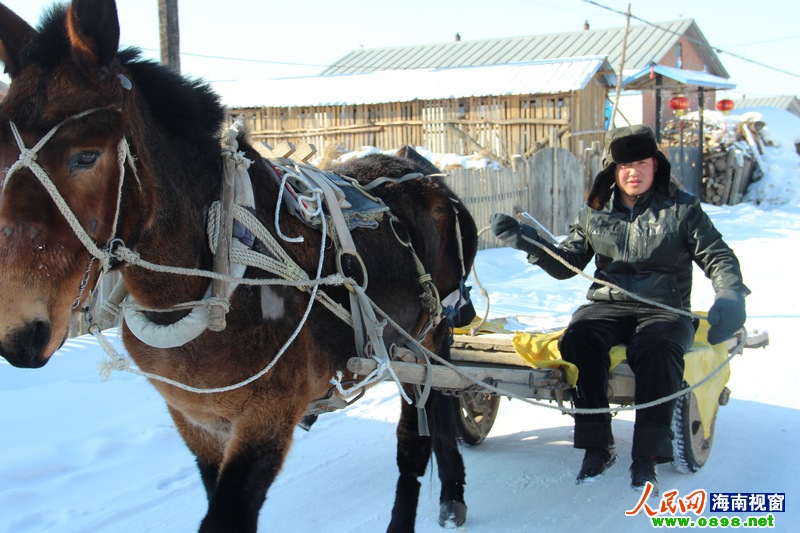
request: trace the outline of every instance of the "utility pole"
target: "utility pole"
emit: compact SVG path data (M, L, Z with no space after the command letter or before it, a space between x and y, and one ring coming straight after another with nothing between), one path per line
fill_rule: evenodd
M628 5L626 16L626 24L623 36L623 41L622 46L621 57L617 80L615 98L609 123L608 130L613 129L618 108L620 96L622 90L623 72L625 62L627 46L627 39L630 29L631 7L629 3Z
M159 14L160 40L161 63L170 67L177 73L181 73L180 60L180 41L178 11L178 0L158 0Z

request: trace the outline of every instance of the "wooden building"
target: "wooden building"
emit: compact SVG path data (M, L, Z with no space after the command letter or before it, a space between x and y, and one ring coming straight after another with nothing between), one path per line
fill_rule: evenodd
M285 140L297 143L309 142L321 149L339 146L351 151L367 145L389 150L409 143L435 152L478 153L505 163L530 156L549 142L556 128L560 146L580 156L581 148L601 139L611 113L610 93L615 92L617 70L624 79L654 64L699 73L726 81L729 75L692 18L659 23L631 25L625 39L625 28L590 29L554 34L475 40L462 39L447 43L355 49L326 68L318 76L269 81L257 87L245 98L238 98L230 115L245 115L255 138L273 145ZM623 88L614 125L646 123L655 129L674 117L672 110L657 101L667 101L678 92ZM679 89L690 100L691 109L698 109L702 89L689 83ZM713 110L717 94L712 90L705 93L705 108ZM623 40L626 52L622 64Z
M340 75L398 69L457 68L472 66L510 64L521 62L549 60L583 56L602 56L607 58L611 66L623 79L653 64L701 72L721 78L729 78L727 71L693 19L688 18L650 24L631 24L625 40L625 26L610 28L590 29L586 26L579 31L477 40L463 39L447 43L356 49L347 54L324 70L321 75ZM620 112L615 121L618 126L628 123L643 123L655 128L657 122L664 123L674 117L668 106L662 106L660 120L656 118L656 96L654 90L626 90L621 93ZM698 92L696 86L686 86L685 94L694 110L698 108ZM705 108L714 109L716 94L712 91L706 94ZM667 102L672 95L662 94ZM625 50L623 63L623 41Z
M368 146L390 149L405 145L422 146L434 152L476 153L508 164L516 157L528 157L557 137L559 146L578 154L581 148L602 139L608 89L616 82L606 57L581 57L509 64L448 68L429 68L405 70L383 70L357 74L346 74L272 80L259 87L260 106L230 108L231 119L243 114L253 139L273 146L283 141L314 144L319 150L340 146L349 151Z

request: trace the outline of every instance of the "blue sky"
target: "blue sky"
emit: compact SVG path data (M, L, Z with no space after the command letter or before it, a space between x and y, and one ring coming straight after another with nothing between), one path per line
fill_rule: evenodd
M650 22L693 17L709 42L715 47L794 74L786 74L742 60L722 51L719 55L737 88L726 97L800 94L800 63L796 55L800 39L797 23L800 7L794 0L762 0L758 3L735 1L725 3L679 0L660 2L649 0L600 0L596 3L577 0L411 0L392 4L361 0L305 0L298 4L244 0L180 0L179 8L183 73L211 81L222 92L227 84L250 83L277 77L312 75L354 48L447 42L459 31L463 40L516 36L579 30L587 19L592 28L622 27L625 23L624 12L630 2L632 14ZM141 47L155 58L159 57L157 0L118 0L123 44ZM43 7L52 4L47 0L10 0L3 2L30 23L37 23ZM199 56L233 57L258 61L232 61Z

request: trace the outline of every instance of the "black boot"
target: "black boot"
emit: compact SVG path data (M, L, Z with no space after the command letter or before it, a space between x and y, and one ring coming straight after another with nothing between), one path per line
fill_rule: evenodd
M656 461L654 458L638 457L633 459L630 469L631 479L631 488L638 491L643 491L648 481L653 485L652 496L657 496L659 492L656 468Z
M581 468L576 478L576 484L591 483L602 477L606 470L616 462L617 456L612 450L601 448L587 448L586 450Z

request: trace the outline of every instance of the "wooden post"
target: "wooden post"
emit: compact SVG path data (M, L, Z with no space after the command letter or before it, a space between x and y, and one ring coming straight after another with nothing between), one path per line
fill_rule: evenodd
M705 166L704 148L704 87L698 87L699 126L698 142L699 150L699 157L701 170ZM660 137L658 139L660 143Z
M223 164L225 168L220 196L220 210L219 233L216 251L213 260L213 270L218 273L230 275L230 252L232 244L234 196L235 190L235 162L230 158L226 158ZM223 331L226 327L226 310L219 305L214 305L210 310L210 315L208 321L208 329L215 332ZM228 281L214 278L211 283L214 298L228 299Z
M655 121L655 132L657 144L660 145L662 138L662 116L661 118L662 110L662 75L656 72L655 77L655 114L656 112Z
M611 115L609 122L608 129L609 130L613 129L618 108L620 93L622 89L622 78L625 61L628 35L630 26L631 8L630 3L628 6L626 16L626 23L623 38L621 57L617 78L616 92Z
M552 216L551 227L550 229L553 234L558 234L559 199L558 166L558 155L559 137L557 128L553 128L551 131L551 147L553 151L552 178Z
M760 148L756 136L755 136L747 123L742 123L742 128L746 141L751 148L753 158L762 174L766 174L766 169L760 155Z
M178 0L159 0L158 4L159 8L160 45L161 55L161 63L168 66L178 73L181 73L180 60L180 41L178 11Z

